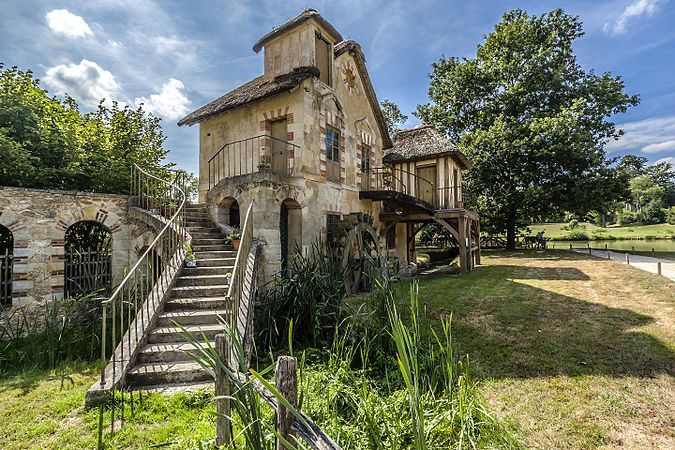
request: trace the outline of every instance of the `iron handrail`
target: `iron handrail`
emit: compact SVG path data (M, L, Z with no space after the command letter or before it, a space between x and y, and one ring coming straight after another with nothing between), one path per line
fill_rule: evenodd
M417 186L420 182L428 187L432 194L432 205L436 206L436 191L435 184L428 180L414 173L395 167L381 167L372 169L369 172L376 177L375 186L370 185L369 190L379 190L378 187L382 190L387 190L399 192L415 197L419 197L416 190L423 190Z
M173 278L169 271L174 265L177 270L185 255L184 242L190 239L184 228L184 212L187 199L181 183L185 184L185 177L177 176L171 183L148 172L134 164L131 170L131 203L143 210L164 226L132 267L107 300L102 301L101 375L99 388L106 389L106 373L110 378L113 392L123 380L124 373L131 361L125 359L125 352L128 359L133 346L138 344L139 338L150 322L151 312L150 308L156 304L161 293L167 290ZM109 337L113 350L110 361L106 366L106 343ZM110 320L111 334L108 337L108 320ZM111 318L106 316L109 307ZM158 263L158 258L162 258L163 262ZM153 210L158 210L158 214L153 214ZM122 407L122 421L124 416Z
M208 184L210 189L224 179L237 176L254 174L266 170L286 176L291 175L294 171L294 162L299 156L300 147L287 141L273 137L267 134L263 134L254 137L227 142L208 161ZM276 163L273 157L274 146L284 146L281 167L274 167Z

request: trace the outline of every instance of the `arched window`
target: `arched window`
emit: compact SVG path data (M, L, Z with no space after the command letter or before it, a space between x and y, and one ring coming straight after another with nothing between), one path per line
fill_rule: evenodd
M302 250L302 212L301 207L297 201L292 199L287 199L282 202L280 209L280 223L279 227L280 233L281 255L281 268L284 273L289 269L289 262L296 251L298 252Z
M0 305L5 306L11 305L12 301L12 285L13 263L13 247L14 245L12 232L4 226L0 224Z
M112 253L112 236L108 228L96 221L80 221L70 226L65 233L65 275L64 292L66 297L86 294L98 291L106 291L110 289L112 280L112 269L111 265Z

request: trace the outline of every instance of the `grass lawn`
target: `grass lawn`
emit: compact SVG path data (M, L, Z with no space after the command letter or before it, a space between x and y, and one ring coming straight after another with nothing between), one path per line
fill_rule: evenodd
M667 238L675 238L675 225L665 224L634 226L609 226L605 228L599 227L591 223L583 223L579 223L587 228L585 230L588 234L590 239L594 239L594 233L600 237L618 239L643 239L647 237L660 239ZM567 223L547 223L543 224L534 224L530 225L530 229L533 234L543 230L547 238L559 239L565 237L565 231L560 228Z
M564 251L534 252L484 252L483 265L469 276L429 276L419 281L420 299L426 306L428 325L437 326L441 317L453 312L453 337L462 352L469 352L473 372L493 414L501 418L527 448L563 449L616 448L643 449L675 448L675 283L628 266ZM0 449L80 449L96 447L98 409L84 410L84 392L98 378L97 365L91 364L66 365L55 371L30 371L0 380ZM213 439L215 427L212 404L205 393L171 396L145 396L143 406L118 434L106 438L106 448L199 448L199 442Z
M84 393L99 376L96 364L65 365L54 371L28 371L0 381L0 447L4 450L33 449L94 449L97 445L98 409L85 410L84 405ZM144 396L143 408L137 408L134 418L127 421L122 430L112 437L106 436L105 442L106 448L149 448L156 446L163 448L198 448L198 441L214 439L215 419L212 415L213 405L210 400L210 396L202 393L165 397L158 395ZM108 425L105 431L109 429L109 412L105 417ZM128 420L129 414L128 408L125 414Z
M466 277L435 276L420 281L420 297L427 305L431 320L453 311L453 335L461 350L470 354L481 391L487 398L494 413L515 424L525 447L578 449L595 448L675 448L675 283L628 266L566 252L514 252L497 251L485 253L482 267Z

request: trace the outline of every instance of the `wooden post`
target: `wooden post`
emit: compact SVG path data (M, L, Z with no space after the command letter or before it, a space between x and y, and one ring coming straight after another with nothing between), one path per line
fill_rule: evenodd
M480 221L476 219L476 244L477 248L476 253L476 265L480 265L481 263L481 258L480 237Z
M627 264L630 264L629 257L629 253L625 253L625 260Z
M460 275L466 275L468 272L467 263L468 263L466 239L466 217L460 213L458 220L458 235L460 270Z
M221 446L230 444L232 440L230 417L230 401L228 398L218 399L216 405L218 414L216 424L216 445ZM230 343L225 334L221 333L216 335L215 340L215 349L222 362L229 367L230 359ZM215 392L216 396L230 396L230 384L225 371L220 367L216 367Z
M607 259L610 260L611 260L611 255L609 249L607 252Z
M572 245L570 242L569 247L569 249L572 250Z
M588 251L589 255L592 255L592 250L590 246L590 244L588 244Z
M295 408L297 408L297 362L296 358L288 356L280 356L277 360L275 376L276 388L283 397ZM294 417L292 413L279 403L276 415L276 429L278 434L292 444L296 444L291 428ZM276 450L286 450L284 444L277 438Z
M662 273L662 268L660 260L658 263L657 261L657 271L658 275L661 275Z

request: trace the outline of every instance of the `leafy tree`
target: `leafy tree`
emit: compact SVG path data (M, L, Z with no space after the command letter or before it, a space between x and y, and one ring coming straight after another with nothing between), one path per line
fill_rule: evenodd
M647 224L653 224L665 221L665 214L663 210L664 205L665 193L664 187L659 184L655 178L649 175L641 175L630 180L630 188L632 205L637 214L637 220L642 223Z
M579 65L573 50L574 41L584 35L580 19L557 9L538 18L518 9L505 13L502 20L478 47L475 59L443 58L433 65L429 95L431 103L419 106L415 114L425 122L433 124L457 141L475 165L466 175L467 189L475 193L486 230L506 231L508 248L514 248L516 232L527 217L549 216L564 210L582 212L592 209L599 194L606 197L621 196L603 188L608 176L614 176L605 158L604 143L622 134L608 118L638 103L638 97L627 95L620 77L586 71Z
M385 99L380 104L381 109L386 123L389 134L392 136L396 134L396 132L400 131L400 126L406 123L408 116L401 113L400 109L397 104L389 100Z
M75 100L67 96L62 100L49 96L46 90L42 89L30 70L22 71L15 67L7 69L0 62L0 185L123 193L128 192L131 165L135 163L160 176L168 176L167 167L161 164L167 152L163 145L165 139L160 124L160 120L145 113L142 108L120 107L115 101L110 108L101 101L97 110L87 114L81 113Z

